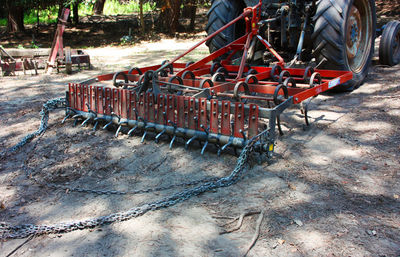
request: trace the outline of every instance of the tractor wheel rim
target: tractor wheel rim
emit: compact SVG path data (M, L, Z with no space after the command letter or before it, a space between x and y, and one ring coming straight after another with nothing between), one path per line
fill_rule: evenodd
M349 14L347 18L345 35L346 39L346 51L348 63L350 68L352 72L357 73L361 72L365 66L367 62L371 48L372 24L372 12L371 7L368 0L355 0L350 10Z

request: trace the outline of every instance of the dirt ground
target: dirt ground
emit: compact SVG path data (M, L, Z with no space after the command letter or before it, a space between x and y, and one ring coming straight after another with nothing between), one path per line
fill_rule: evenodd
M313 100L309 114L312 124L305 131L298 107L288 110L283 117L285 135L278 139L276 153L271 162L252 166L237 184L202 194L169 208L150 212L140 217L106 226L63 234L54 234L35 237L16 251L12 256L242 256L253 236L258 215L246 217L242 227L237 231L220 235L223 230L233 228L235 224L227 225L230 220L247 210L265 210L259 239L248 256L400 256L400 182L398 173L400 162L400 67L373 66L365 85L350 93L322 95ZM118 196L84 194L40 187L25 177L26 170L32 171L35 178L42 182L96 189L128 190L162 186L213 176L223 176L229 174L235 165L236 157L226 153L219 157L213 152L207 152L201 157L199 148L193 146L188 152L181 144L170 150L166 141L156 144L150 136L144 143L140 143L140 133L131 138L124 134L115 139L112 131L92 131L92 127L73 127L71 120L62 125L63 111L57 111L50 115L50 128L34 149L34 143L29 144L16 154L0 161L0 222L46 224L85 219L124 210L170 195L182 188L146 194ZM39 126L38 113L46 100L64 96L67 83L79 81L99 73L126 69L132 65L157 64L194 44L192 40L166 39L157 43L144 42L132 48L97 48L88 50L94 69L77 72L70 76L62 74L32 76L22 75L0 78L0 150L12 146ZM0 241L0 255L4 257L27 239ZM201 48L193 58L206 52L207 48Z

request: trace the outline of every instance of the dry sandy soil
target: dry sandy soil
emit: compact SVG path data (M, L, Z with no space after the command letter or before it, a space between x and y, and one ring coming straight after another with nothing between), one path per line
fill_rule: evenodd
M147 213L140 217L106 226L63 234L54 234L35 237L18 249L12 256L242 256L254 234L258 214L245 218L242 227L237 231L220 235L222 231L234 227L235 223L227 225L230 219L222 219L237 216L247 210L265 210L264 219L261 225L260 237L248 256L400 256L400 182L399 178L400 152L400 67L373 66L366 84L351 93L319 96L312 102L310 114L312 125L304 130L298 107L288 110L283 118L285 135L278 139L276 153L271 162L252 166L237 184L202 194L172 207ZM210 176L223 176L229 174L235 165L236 157L226 153L219 158L213 151L201 156L199 148L194 147L187 152L181 144L170 150L166 141L155 143L149 138L141 145L140 135L133 137L122 135L116 139L112 131L92 131L92 127L73 127L71 120L62 125L63 111L51 113L49 129L34 149L34 141L15 154L0 162L0 222L46 224L85 219L128 209L172 194L182 188L146 194L118 196L84 194L41 187L25 177L26 170L32 171L38 181L96 189L129 190L169 185ZM156 44L143 44L130 48L105 48L89 50L95 70L83 70L70 76L62 74L32 76L28 75L0 78L0 149L11 147L26 134L35 130L39 124L38 113L46 100L63 96L68 82L75 82L103 72L126 69L133 64L137 66L162 62L194 42L189 41L165 40ZM0 256L5 256L27 239L0 241ZM207 52L203 47L196 54Z

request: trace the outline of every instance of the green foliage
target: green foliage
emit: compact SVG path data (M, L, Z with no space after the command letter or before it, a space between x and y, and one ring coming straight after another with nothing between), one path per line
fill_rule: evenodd
M106 0L103 11L104 16L105 15L130 14L139 12L139 0L126 1L125 3L120 3L120 1L116 0ZM79 15L81 16L92 15L93 13L93 2L92 0L88 0L80 4L79 9ZM155 8L155 3L146 2L143 7L144 11L145 12L149 12L154 10Z
M126 14L139 13L139 1L137 0L130 1L125 3L121 3L117 0L107 0L104 7L103 14L108 15ZM54 5L39 11L39 20L41 24L51 24L57 22L58 12L58 5ZM37 9L31 9L25 12L24 19L24 25L33 25L37 23ZM93 15L93 6L92 2L84 1L79 6L79 16ZM144 12L149 12L155 10L155 3L147 2L143 6ZM5 19L0 19L0 26L6 26L8 21L4 18Z
M106 0L103 12L106 15L127 14L129 14L139 12L139 1L129 1L128 3L124 4L120 4L118 0ZM155 6L154 4L149 3L145 3L143 7L144 11L144 12L148 12L154 10Z
M39 11L39 22L42 24L48 24L55 23L57 22L58 12L58 8L57 6L53 6L46 9L42 10ZM37 23L37 10L31 9L30 10L25 12L24 17L24 24L26 25L28 24L33 25ZM0 26L6 26L7 24L7 19L3 18L5 19L0 19Z

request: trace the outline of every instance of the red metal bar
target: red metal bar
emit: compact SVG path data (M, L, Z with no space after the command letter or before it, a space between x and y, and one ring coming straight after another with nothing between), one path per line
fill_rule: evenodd
M249 10L245 10L243 13L236 18L231 21L224 26L219 29L213 33L202 40L198 43L193 46L188 50L182 54L178 56L171 61L171 63L174 63L191 52L195 49L215 36L241 19L251 14L252 12Z

